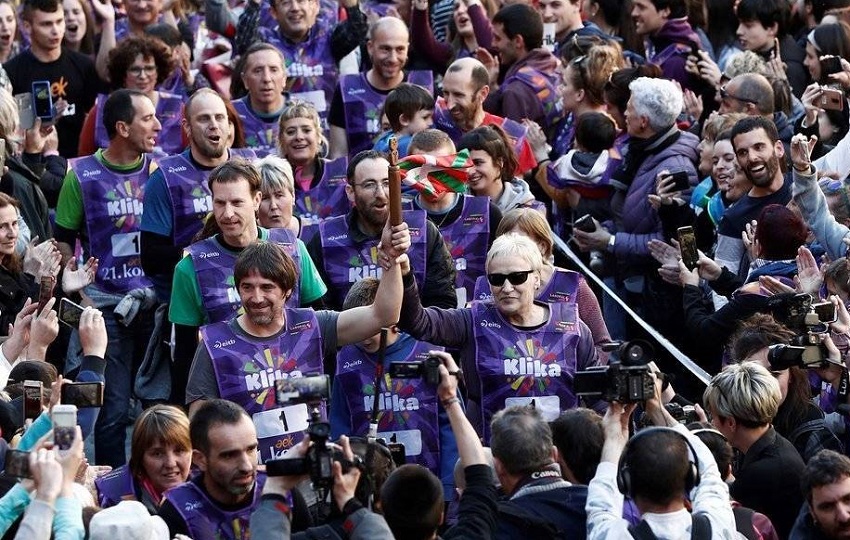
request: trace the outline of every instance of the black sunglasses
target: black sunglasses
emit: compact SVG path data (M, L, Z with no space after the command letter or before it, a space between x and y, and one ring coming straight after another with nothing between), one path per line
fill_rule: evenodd
M526 271L519 271L506 274L498 273L487 273L487 279L490 285L497 287L502 287L506 280L515 286L525 283L527 281L528 277L535 270L530 270Z
M742 102L756 105L759 103L755 100L746 98L739 97L734 95L727 91L726 85L722 85L720 89L720 93L721 99L731 99Z

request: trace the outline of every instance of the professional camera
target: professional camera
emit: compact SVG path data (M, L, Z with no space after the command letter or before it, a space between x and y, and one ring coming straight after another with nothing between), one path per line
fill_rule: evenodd
M785 294L773 296L767 303L775 319L797 334L790 341L791 348L771 349L777 363L771 362L773 369L779 370L796 365L800 367L808 367L820 365L828 360L828 352L823 342L829 330L829 325L837 319L835 305L828 301L815 303L811 295L805 294Z
M679 422L685 425L690 423L699 421L694 405L687 405L683 406L676 403L668 403L664 407L670 415Z
M442 363L439 357L433 356L428 356L424 361L408 362L391 362L389 368L389 376L392 378L406 379L423 378L428 385L437 386L440 384L440 378L439 367Z
M655 396L655 385L647 364L654 357L654 350L648 342L640 340L634 340L624 343L616 342L610 346L605 346L604 350L612 350L619 361L610 363L606 366L591 367L585 371L576 372L573 383L574 390L577 395L624 403L644 401Z
M326 375L317 375L297 378L283 379L275 381L277 403L282 406L304 403L310 407L310 421L306 431L312 443L305 458L271 460L266 462L266 469L268 476L292 476L309 475L315 490L322 496L333 486L333 451L327 444L330 433L330 423L322 421L318 405L330 397L330 378Z

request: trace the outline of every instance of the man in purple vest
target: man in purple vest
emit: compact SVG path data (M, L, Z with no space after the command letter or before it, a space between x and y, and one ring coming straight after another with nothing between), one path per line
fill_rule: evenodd
M61 190L57 207L55 236L65 261L73 256L73 247L80 238L86 256L96 257L101 262L95 281L83 291L104 316L109 336L106 359L104 405L95 428L95 454L97 463L118 467L125 463L125 439L135 371L151 335L155 295L139 264L139 225L142 212L143 191L152 163L147 153L153 150L161 126L155 115L155 108L149 98L141 92L123 89L110 94L104 109L104 121L109 132L110 142L107 148L99 150L93 155L72 160Z
M455 286L458 302L457 307L465 307L468 301L472 301L474 288L477 279L484 276L486 254L496 236L496 231L502 218L501 210L487 197L475 197L449 191L435 197L419 193L413 200L414 208L425 210L429 220L437 226L441 233L454 263L456 274ZM412 139L409 148L410 154L430 155L437 157L454 155L456 151L454 144L445 132L435 129L429 129L416 134Z
M525 119L533 120L547 130L559 121L563 111L561 98L558 90L560 61L543 46L543 22L539 13L528 4L516 4L503 7L493 18L493 48L498 52L499 66L494 63L490 66L490 85L492 90L483 105L487 111L520 122ZM505 74L499 78L500 72Z
M234 274L245 313L232 320L208 325L201 328L202 340L195 355L186 392L190 412L200 408L205 399L221 397L240 404L251 416L257 428L262 461L283 457L301 438L309 418L307 406L300 404L282 407L275 401L274 380L321 374L323 370L322 360L325 355L334 354L338 347L366 339L398 320L401 302L401 274L395 259L407 250L410 239L406 223L395 227L385 226L382 237L382 253L394 263L385 273L372 303L339 313L334 311L284 308L285 299L294 291L295 265L282 249L272 243L261 243L246 248L237 259Z
M343 156L353 156L359 152L373 147L375 140L382 131L379 112L388 94L403 82L418 84L433 92L433 74L429 71L413 71L408 74L403 70L408 58L409 32L404 22L394 17L385 17L378 20L369 30L367 50L373 67L367 72L342 76L333 96L328 118L330 126L330 158L334 159Z
M190 480L169 490L164 497L158 514L168 525L170 536L182 534L198 540L250 540L249 516L260 503L266 475L258 470L258 447L257 432L251 419L238 404L216 398L195 410L190 423L190 435L193 451L193 464L201 472ZM292 506L291 497L287 502Z
M262 1L254 0L247 3L240 19L239 34L236 39L237 43L260 41L271 44L279 49L285 57L287 77L290 83L289 99L311 102L321 117L323 131L328 134L327 116L338 78L338 62L366 38L368 27L365 15L359 8L358 0L340 0L340 5L344 7L348 16L345 21L335 25L323 15L319 0L276 0L271 2L272 14L278 24L274 28L262 25L260 16Z
M348 164L346 192L354 207L345 215L326 219L320 224L319 233L309 241L308 251L329 290L326 300L327 305L335 309L339 308L353 283L367 276L381 277L377 247L380 236L389 215L389 197L388 162L382 153L368 149L356 155ZM404 211L404 221L409 225L412 244L409 255L414 275L422 286L424 302L430 306L449 308L456 307L457 299L454 286L455 274L449 253L437 227L426 218L425 211Z
M240 63L242 70L238 75L247 91L247 95L231 102L241 118L245 134L246 145L255 150L260 157L276 150L279 128L279 118L285 104L284 93L287 75L283 54L271 44L259 42L252 45L244 54Z
M296 282L290 302L296 306L322 306L321 300L327 290L304 246L288 229L266 229L257 226L256 217L261 198L259 172L253 165L245 160L237 158L224 163L210 173L208 183L213 202L213 218L220 233L191 244L187 249L188 254L175 267L169 315L169 319L175 326L175 347L172 368L172 400L182 404L189 370L198 342L198 328L206 324L227 320L236 316L241 303L234 277L234 264L239 253L246 248L259 242L271 241L284 247L296 263Z
M484 104L490 92L488 69L479 61L473 58L463 58L455 61L448 67L443 80L443 97L437 100L434 117L434 127L448 134L456 145L465 133L483 125L498 125L504 129L513 142L518 162L517 175L522 175L532 170L537 164L532 148L526 138L527 128L519 122L489 113L484 110Z
M182 153L160 159L157 170L151 175L145 187L144 212L141 224L141 265L154 285L160 302L169 302L171 295L171 288L175 265L180 261L183 251L203 225L203 221L212 210L212 200L207 181L211 171L234 156L253 157L251 150L229 150L228 143L231 133L224 101L216 92L210 89L199 89L186 102L183 126L189 140L189 147Z

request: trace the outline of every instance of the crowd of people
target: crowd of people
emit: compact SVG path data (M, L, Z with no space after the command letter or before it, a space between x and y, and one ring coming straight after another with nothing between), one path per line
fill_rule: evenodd
M850 537L850 0L0 0L0 471L0 536L23 540L80 539L488 538L737 538L811 540ZM646 326L663 338L648 347Z

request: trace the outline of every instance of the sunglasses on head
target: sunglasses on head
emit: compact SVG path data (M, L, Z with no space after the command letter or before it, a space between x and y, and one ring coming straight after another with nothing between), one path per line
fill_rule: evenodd
M490 285L498 287L503 286L506 280L515 286L525 283L533 270L526 271L518 271L505 274L499 273L487 273L487 279Z

